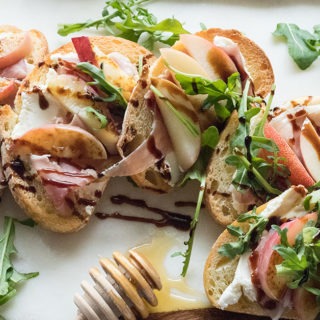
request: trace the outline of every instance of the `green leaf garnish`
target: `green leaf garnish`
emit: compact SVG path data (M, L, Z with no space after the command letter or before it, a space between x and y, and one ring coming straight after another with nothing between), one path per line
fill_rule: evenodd
M300 69L305 70L317 59L320 54L320 40L319 25L315 26L313 34L305 30L301 29L295 24L283 23L279 23L273 33L274 36L279 37L286 39L288 46L288 50L289 54L293 59Z
M181 274L184 277L187 273L188 267L189 267L196 229L199 218L202 203L205 189L206 175L206 169L214 147L215 147L219 140L219 134L217 128L212 126L205 130L202 134L202 138L201 142L202 146L199 157L196 162L192 167L186 174L184 178L181 183L182 184L189 180L198 180L200 184L196 207L192 222L190 226L189 239L184 243L187 247L184 252L177 252L172 256L182 256L184 259L183 264L183 268Z
M237 220L239 222L239 226L230 225L226 228L230 234L237 238L237 240L233 242L226 243L219 248L218 253L230 259L236 258L235 257L244 253L254 246L259 240L263 231L264 231L268 222L268 219L261 216L255 214L255 210L251 213L248 213L240 215ZM244 228L241 223L246 223Z
M223 122L228 118L233 110L238 108L238 104L241 99L241 91L242 93L240 75L237 73L232 74L228 79L227 83L220 79L214 81L198 76L182 73L168 65L168 67L175 72L175 76L186 94L190 95L207 94L208 96L203 103L202 110L206 110L212 107L214 107L218 118Z
M142 6L149 0L107 0L102 12L102 18L95 20L89 20L83 23L67 24L58 25L58 34L63 36L89 28L103 29L106 34L124 38L138 43L151 50L153 49L156 42L160 42L172 46L178 39L180 34L185 33L189 33L177 19L173 18L168 18L158 22L156 17Z
M106 80L103 71L95 66L87 62L82 62L77 64L77 68L84 72L85 73L91 76L94 81L89 83L89 85L93 85L99 87L104 93L108 95L108 98L103 100L107 101L112 102L117 102L121 107L126 108L127 104L127 102L123 96L121 92L121 89L115 86Z
M102 129L106 127L108 123L108 121L105 115L104 115L92 107L87 107L80 111L82 111L84 112L84 116L86 119L85 123L88 125L90 124L90 125L93 130L97 130Z
M16 295L17 291L17 286L19 283L32 278L38 276L39 272L27 273L21 273L15 270L11 260L11 256L17 252L17 251L14 245L15 228L14 223L14 219L9 217L4 217L4 231L2 236L0 240L0 305L5 303Z
M320 242L318 237L320 230L316 225L314 221L309 221L304 227L301 233L297 235L295 242L291 247L289 244L287 238L287 230L286 228L282 230L278 227L272 226L272 228L276 230L280 236L281 241L280 244L275 246L274 250L278 252L283 259L282 263L276 265L277 274L286 277L287 281L287 286L292 289L302 287L311 293L317 296L318 300L320 296L319 288L318 290L320 278L318 274L318 267L320 260Z
M279 150L273 140L269 139L264 136L264 128L272 101L274 90L272 90L267 104L264 110L255 106L248 97L247 93L249 89L249 82L247 82L244 91L238 110L239 124L235 133L232 137L230 143L233 153L225 159L226 163L236 168L232 183L239 192L245 189L249 189L259 197L265 200L270 196L273 197L283 192L276 186L280 177L285 183L289 174L288 170L284 165L280 163L280 159L277 155ZM262 116L252 132L251 133L250 122L253 117L259 114L259 112L263 112ZM261 149L269 153L266 160L260 157Z
M214 126L211 126L207 128L202 134L201 142L202 146L207 146L212 149L214 149L218 143L219 141L219 133L218 129Z

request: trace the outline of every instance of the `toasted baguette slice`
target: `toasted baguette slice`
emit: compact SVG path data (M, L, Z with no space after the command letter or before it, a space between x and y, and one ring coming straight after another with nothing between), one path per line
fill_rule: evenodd
M206 178L206 186L205 199L206 207L217 222L223 225L227 225L233 222L239 214L233 205L230 187L232 183L233 175L235 171L235 167L226 164L225 160L232 152L230 145L230 140L239 125L238 114L235 110L230 117L225 127L220 136L219 141L213 153L207 169Z
M162 74L166 68L165 64L161 56L152 66L150 71L146 70L132 96L132 101L129 105L118 146L121 151L125 154L130 153L144 139L150 134L153 121L153 116L145 101L141 101L148 90L150 83L147 72L149 76L156 77ZM274 82L274 74L269 60L263 51L252 41L236 30L226 30L213 28L195 34L212 41L214 37L218 35L229 38L233 41L238 44L245 61L245 66L249 73L254 86L254 90L257 95L265 96L269 93ZM163 169L166 163L160 162L140 174L131 177L139 187L146 188L161 192L166 192L172 189L172 186L167 179ZM183 52L186 50L179 40L173 47L173 48Z
M218 303L220 297L231 283L233 279L239 262L239 257L232 260L222 256L218 252L219 249L223 244L235 241L235 237L231 236L229 232L226 229L219 237L212 248L207 259L204 270L204 285L206 293L213 306L219 309L221 308ZM229 311L254 315L259 316L267 316L267 314L263 308L257 303L251 301L243 295L236 304L228 306L225 310ZM293 310L289 310L283 314L282 318L291 319L299 319Z
M204 286L207 296L213 306L220 309L222 308L219 303L219 299L232 282L235 276L239 261L239 255L233 259L229 259L218 252L222 245L236 241L236 237L232 236L226 228L221 234L215 242L209 253L205 264L203 276ZM264 210L275 216L280 216L296 212L301 217L304 213L303 207L301 203L307 193L306 189L302 186L296 186L286 191L286 195L287 199L282 198L283 201L280 201L276 198L272 199L269 207L267 202L256 209L256 213L259 214ZM269 316L268 311L263 308L256 302L250 301L243 292L243 288L240 288L241 294L239 301L228 305L224 310L235 312L249 314L259 316ZM308 300L304 299L305 308L310 311L310 314L314 316L318 309L314 297ZM292 319L299 319L297 312L293 309L286 308L281 318ZM244 277L248 276L250 279L251 273L245 272L241 269L240 275ZM234 227L239 227L239 222L235 221L230 225ZM240 224L243 230L248 226L247 222ZM312 317L305 319L314 319ZM304 296L309 297L306 293ZM245 280L243 283L247 283Z
M24 118L21 111L25 112L23 95L32 92L37 92L46 88L49 69L57 63L52 59L53 55L60 56L76 53L72 44L68 43L47 56L44 63L39 64L23 82L16 97L14 110L7 105L0 110L0 131L3 137L2 154L2 161L10 189L16 201L25 212L41 226L52 231L64 233L77 231L84 227L88 222L92 213L108 182L108 178L97 179L79 188L75 188L72 192L73 200L81 199L77 202L76 209L71 215L61 213L48 194L38 173L32 167L24 148L24 143L19 143L19 132L15 132L15 137L11 135ZM100 55L116 52L120 53L129 58L132 63L138 65L139 57L149 55L150 57L150 52L139 45L126 40L113 37L90 37L91 46L96 48ZM59 151L67 147L59 144L59 139L51 139L54 144L51 150L46 150L41 143L41 139L36 139L35 155L49 154L59 158ZM102 159L86 151L87 155L84 160L96 160L100 159L96 165L97 174L110 165L108 158ZM77 148L77 141L70 137L71 153L77 154L75 164L79 159L78 151L83 149L83 144ZM68 111L60 105L61 113L55 116L68 117ZM19 165L23 165L23 175L15 165L16 159ZM26 142L27 147L33 148L32 143L29 136ZM51 99L47 109L56 108L56 103L51 104ZM62 90L61 94L67 95L68 90ZM48 123L41 123L40 128L44 127ZM34 108L39 108L39 104L35 104ZM25 132L30 132L22 127ZM89 146L90 137L87 141ZM61 142L66 143L67 139ZM94 142L99 148L98 143Z

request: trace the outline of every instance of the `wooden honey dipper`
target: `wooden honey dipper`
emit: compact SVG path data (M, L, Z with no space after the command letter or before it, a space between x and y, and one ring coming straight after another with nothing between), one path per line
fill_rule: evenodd
M95 284L91 285L86 281L82 281L81 286L85 295L75 294L74 301L78 308L78 312L76 320L118 320L120 317L126 320L144 319L148 317L149 313L147 305L156 306L158 302L153 289L161 290L162 286L160 278L157 272L151 264L145 257L133 250L130 250L128 258L118 252L113 253L113 260L102 258L99 262L106 274L101 273L96 267L90 269L89 273Z

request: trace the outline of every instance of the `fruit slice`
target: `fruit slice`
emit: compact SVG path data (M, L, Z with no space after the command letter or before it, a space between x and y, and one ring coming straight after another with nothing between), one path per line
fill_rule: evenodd
M28 32L23 32L19 33L15 32L13 33L8 33L7 36L0 39L0 69L7 67L16 63L23 58L28 55L32 48L32 43L31 38Z
M307 113L304 107L296 106L296 107L288 110L282 113L271 120L270 123L275 130L279 133L281 137L283 137L288 144L293 150L301 161L302 161L300 149L300 138L301 128L303 123L307 116Z
M301 132L300 142L300 146L303 159L305 166L315 181L320 181L320 139L315 129L309 119L306 119L303 124Z
M180 72L189 74L203 76L201 77L208 78L208 74L204 68L193 58L187 54L183 52L170 48L162 48L161 50L160 48L161 55L167 65Z
M156 101L162 116L170 137L177 159L182 171L186 171L194 164L198 157L201 145L201 135L198 117L191 104L184 92L173 83L167 80L156 78L152 79L153 91L155 93Z
M269 298L276 300L280 300L287 288L286 283L287 279L278 275L276 271L276 265L282 262L282 257L277 252L273 250L274 246L280 243L280 237L277 232L272 230L265 238L264 237L255 251L258 255L257 267L255 271L260 283L262 289ZM288 228L287 237L289 245L293 245L297 236L302 230L306 223L311 220L316 222L318 217L316 213L311 213L281 225L282 230Z
M106 159L107 155L104 147L99 140L98 140L90 133L78 127L60 124L48 125L30 130L14 141L13 152L20 154L28 154L32 153L37 154L49 154L55 157L69 159L75 159L79 160L84 159Z
M264 128L264 133L266 138L272 139L278 147L279 151L278 156L287 159L284 163L289 169L291 174L289 177L290 182L294 185L302 184L306 187L312 186L315 182L313 178L309 174L301 162L293 151L284 139L280 135L271 125L267 123Z
M99 129L91 127L92 121L91 114L82 110L93 105L93 101L87 98L88 94L86 90L87 86L83 80L71 75L66 75L50 74L48 77L48 91L69 111L73 114L78 115L79 117L87 127L90 132L99 139L111 154L117 154L116 144L118 140L118 134L111 122L104 128Z
M179 36L182 43L190 55L195 58L208 74L211 80L223 79L225 82L232 73L237 72L237 69L230 57L220 48L214 45L207 40L201 37L194 35L184 34Z

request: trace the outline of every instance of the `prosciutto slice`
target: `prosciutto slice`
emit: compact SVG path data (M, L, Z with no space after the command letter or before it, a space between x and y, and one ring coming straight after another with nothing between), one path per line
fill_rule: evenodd
M21 80L25 78L26 77L28 72L26 63L24 59L21 59L16 63L5 68L1 70L0 71L0 77L8 78L13 79Z
M79 204L76 194L79 187L84 188L89 184L93 184L97 177L97 172L93 169L82 169L78 167L70 162L63 161L55 162L57 161L52 161L48 155L31 155L30 158L32 167L36 170L40 177L47 195L52 201L57 210L60 212L61 216L68 216L74 212ZM93 189L95 193L102 186L96 187L94 188L90 188L91 191L86 195L86 203L91 203L93 208L95 197Z
M220 48L231 58L235 65L240 75L242 82L243 87L248 79L250 79L250 76L248 72L245 67L245 64L244 59L240 51L238 44L237 44L230 39L225 37L219 36L215 36L214 40L214 44Z
M94 65L97 65L96 57L91 45L89 38L85 36L80 36L82 37L78 37L72 38L72 42L79 58L80 62L89 62Z
M152 166L158 161L165 157L172 149L172 147L168 133L164 124L161 116L159 110L155 109L154 112L154 118L153 127L151 132L149 136L140 146L127 156L117 163L101 173L106 177L125 176L135 175L142 172L146 170Z

